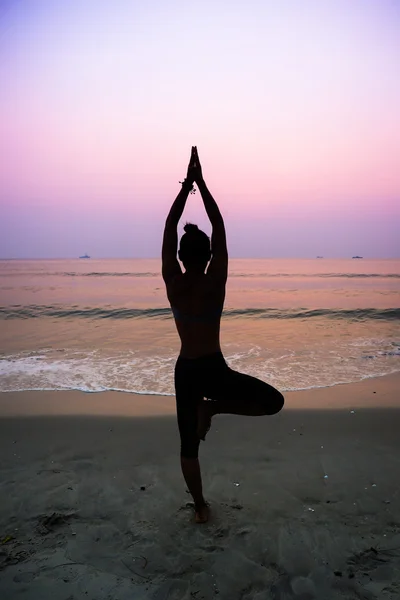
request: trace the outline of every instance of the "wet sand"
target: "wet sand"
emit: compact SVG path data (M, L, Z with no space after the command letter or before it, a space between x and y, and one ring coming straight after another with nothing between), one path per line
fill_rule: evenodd
M351 599L400 599L400 374L351 384L286 394L286 408L278 416L261 418L217 416L200 453L205 494L211 505L212 517L208 525L194 525L193 512L179 467L179 446L174 403L172 397L144 396L117 393L85 394L78 392L29 392L0 394L0 597L5 600L13 598L65 600L69 598L181 600L220 598L224 600Z

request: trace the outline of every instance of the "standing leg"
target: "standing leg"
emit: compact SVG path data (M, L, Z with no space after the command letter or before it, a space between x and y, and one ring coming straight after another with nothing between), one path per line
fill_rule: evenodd
M181 450L180 455L182 472L186 483L195 505L195 519L197 523L203 523L207 521L209 516L209 509L203 495L201 473L198 457L199 439L197 433L198 404L202 399L202 395L193 391L193 381L184 377L184 373L179 373L179 369L175 369L175 376L176 399L178 423L181 441Z
M209 515L209 508L203 496L202 487L202 483L200 466L198 458L186 458L181 455L181 465L183 476L194 501L195 509L195 521L198 523L204 523L208 521Z

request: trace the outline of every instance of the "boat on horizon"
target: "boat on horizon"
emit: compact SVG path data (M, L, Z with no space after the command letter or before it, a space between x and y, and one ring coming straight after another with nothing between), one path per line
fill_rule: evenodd
M78 257L81 259L88 259L91 257L86 253L83 255Z
M361 259L364 257L360 256L356 255L357 256L353 256L352 259Z

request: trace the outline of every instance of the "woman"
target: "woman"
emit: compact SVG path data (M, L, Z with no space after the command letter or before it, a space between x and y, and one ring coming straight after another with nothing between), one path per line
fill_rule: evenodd
M220 341L220 321L223 308L228 268L228 257L224 221L216 203L204 182L196 146L192 150L186 178L182 184L182 188L172 206L166 221L162 249L162 273L181 343L181 349L175 368L175 384L178 424L181 441L181 465L184 478L194 501L196 523L205 523L209 518L209 508L203 496L198 453L200 439L204 440L214 415L226 413L255 416L275 414L282 409L284 402L282 394L270 385L253 377L234 371L228 367L221 352ZM179 258L186 270L183 274L177 259L177 226L183 212L189 193L193 191L193 183L197 184L203 200L205 209L212 225L211 247L209 237L195 225L187 224L180 242Z

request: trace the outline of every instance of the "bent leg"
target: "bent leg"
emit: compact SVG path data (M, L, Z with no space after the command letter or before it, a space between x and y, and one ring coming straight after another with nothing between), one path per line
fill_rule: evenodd
M205 388L205 396L213 401L203 403L211 413L211 415L220 414L234 414L251 416L272 415L277 413L283 408L284 402L284 398L282 394L272 386L252 376L235 371L226 366L224 369L211 373L207 381Z

